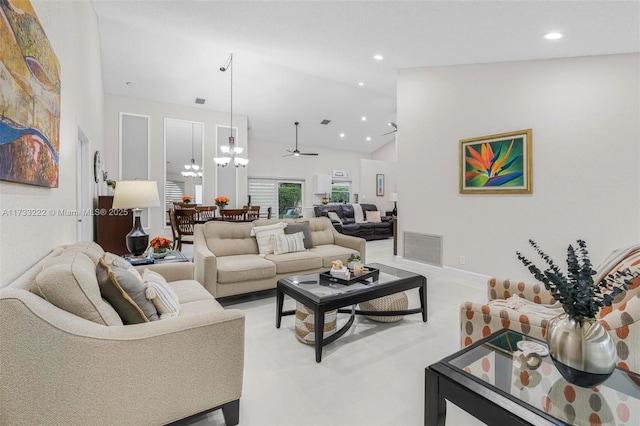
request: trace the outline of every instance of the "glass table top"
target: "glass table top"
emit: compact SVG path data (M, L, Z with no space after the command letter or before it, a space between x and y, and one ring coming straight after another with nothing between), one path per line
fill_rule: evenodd
M390 285L404 279L412 279L421 278L422 276L414 273L385 265L376 263L366 264L366 267L380 269L378 280L366 283L358 282L348 285L322 280L318 273L306 275L294 276L283 279L280 281L289 287L296 287L298 291L315 300L319 301L341 296L348 293L367 291L378 286Z
M517 342L521 340L530 340L546 346L544 343L512 331L508 330L497 335L485 343L444 360L445 363L462 371L476 380L498 389L515 399L565 422L578 425L640 425L640 376L617 368L605 383L593 388L583 388L569 383L560 375L549 356L542 357L542 364L537 368L529 368L519 357Z

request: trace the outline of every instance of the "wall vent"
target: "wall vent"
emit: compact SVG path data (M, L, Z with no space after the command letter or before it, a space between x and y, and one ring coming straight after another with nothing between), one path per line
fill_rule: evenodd
M332 120L324 119L319 123L323 125L328 125L331 121Z
M442 267L442 236L438 235L423 234L410 232L404 232L403 244L404 248L403 257L408 260L411 260L436 266Z
M205 103L205 99L203 98L196 98L195 101L196 104L203 104Z

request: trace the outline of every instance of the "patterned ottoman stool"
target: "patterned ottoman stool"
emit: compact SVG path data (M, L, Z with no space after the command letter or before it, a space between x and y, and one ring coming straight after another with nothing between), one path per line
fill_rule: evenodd
M315 322L314 312L300 302L296 302L296 312L295 329L296 337L302 342L309 345L315 345ZM325 338L334 334L337 330L337 310L325 312L324 329L323 337Z
M391 311L408 310L408 298L404 291L387 296L360 303L360 310L367 311ZM367 318L379 322L396 322L401 320L405 317L403 315L395 316L371 316L367 315Z

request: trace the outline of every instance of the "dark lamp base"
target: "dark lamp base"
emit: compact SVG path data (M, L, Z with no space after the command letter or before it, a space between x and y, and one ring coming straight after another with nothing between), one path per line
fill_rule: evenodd
M131 231L127 234L126 239L126 244L127 248L132 255L138 256L142 255L146 250L148 246L149 241L149 237L141 225L140 216L135 214L136 213L134 210L134 225Z

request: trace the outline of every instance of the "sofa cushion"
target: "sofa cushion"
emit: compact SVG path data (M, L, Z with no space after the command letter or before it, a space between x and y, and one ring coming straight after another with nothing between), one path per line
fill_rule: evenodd
M31 286L31 291L61 309L78 316L102 325L122 325L122 321L112 307L102 299L96 276L96 267L91 259L82 252L71 252L61 254L48 260L35 278Z
M140 274L124 259L110 253L106 253L99 261L96 273L101 294L116 310L126 325L158 320L157 311L152 302L146 299L145 290Z
M314 218L306 220L309 224L312 239L314 247L319 245L330 244L334 244L334 239L333 232L335 232L333 226L328 218L322 217Z
M94 242L79 242L64 246L64 253L80 252L86 254L93 262L95 266L98 263L100 258L104 255L105 251L103 250L101 246Z
M303 222L305 223L300 223L288 224L285 230L285 234L294 234L301 231L304 235L304 248L309 249L313 247L313 243L310 228L308 222Z
M272 235L283 235L287 224L283 222L279 222L274 224L262 226L255 226L251 231L251 235L255 236L258 246L259 253L262 255L266 255L274 252L273 241L271 238Z
M224 309L216 299L212 297L208 299L197 300L183 304L181 307L180 317L195 315L205 313L209 313L213 311L223 311Z
M304 244L304 234L301 232L288 235L284 234L278 235L274 235L270 236L273 247L273 253L277 255L281 254L297 252L306 250Z
M209 221L204 226L204 235L208 249L216 256L227 256L245 254L259 254L256 238L251 235L251 231L254 227L254 223L245 223L218 221Z
M330 211L331 212L327 212L327 215L330 220L335 221L342 223L342 219L339 217L337 213Z
M251 254L227 256L217 258L217 279L218 283L224 284L264 279L274 277L276 273L276 265L269 261L259 255Z
M179 298L171 286L167 282L162 275L145 268L143 275L143 284L145 287L145 295L147 299L151 301L159 314L161 319L178 316L180 308Z
M201 284L194 280L180 280L174 281L168 283L172 288L176 294L181 305L181 310L185 304L195 301L213 299L213 297Z
M319 254L308 251L300 251L300 252L280 254L278 255L274 254L268 255L264 258L272 262L276 265L276 272L279 274L283 274L294 273L323 267L323 258Z
M367 222L375 223L379 223L382 222L380 212L378 211L366 211L366 218Z
M352 249L332 244L326 244L324 245L319 245L310 250L311 252L316 254L322 257L322 266L328 268L332 267L332 261L337 260L342 260L346 264L348 259L352 254L357 252Z

